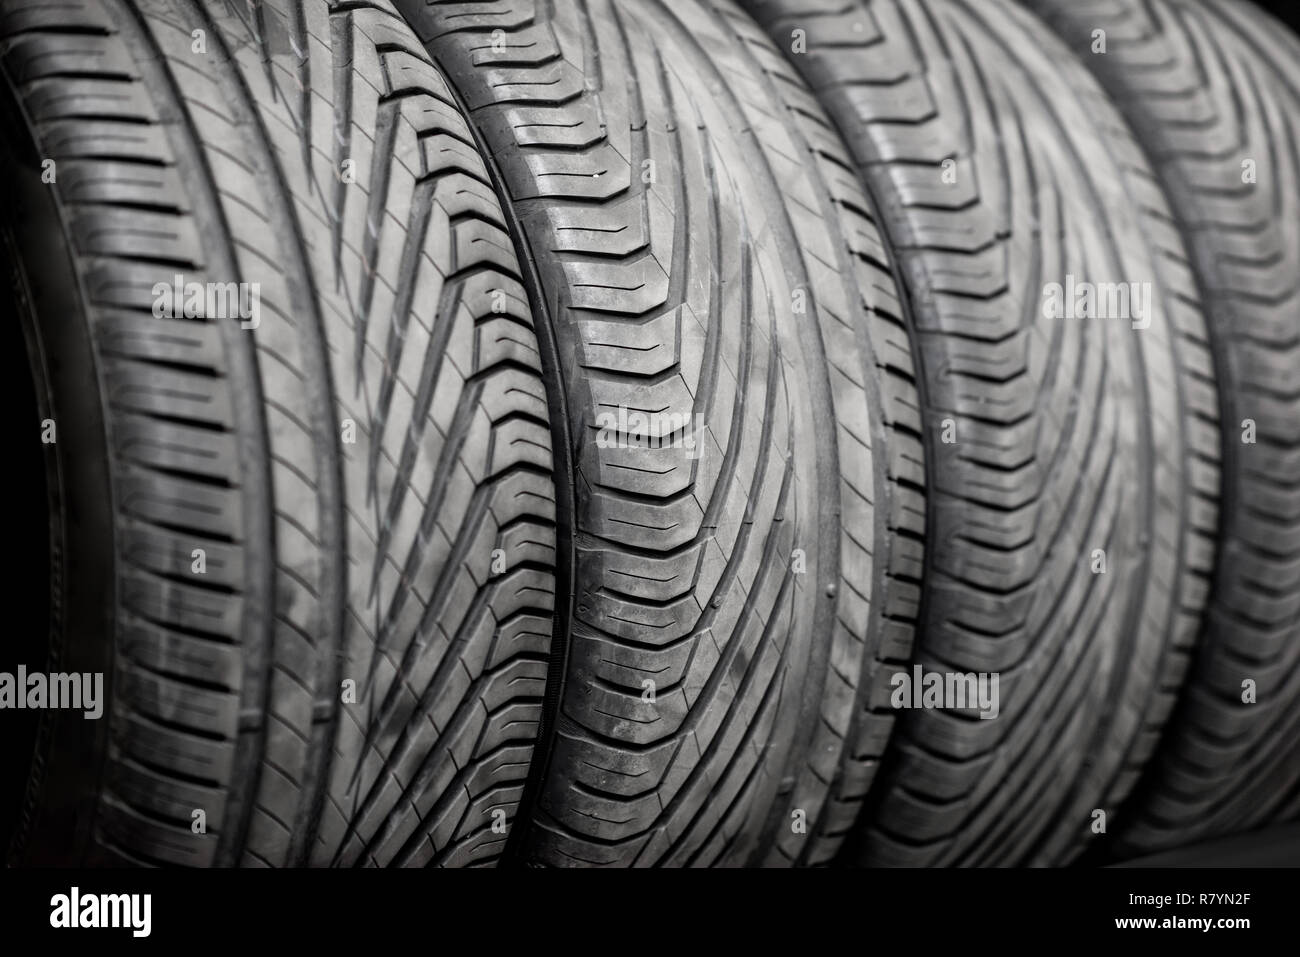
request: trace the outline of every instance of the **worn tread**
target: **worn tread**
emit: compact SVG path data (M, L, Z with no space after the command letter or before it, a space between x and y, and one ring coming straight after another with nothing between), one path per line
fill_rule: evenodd
M1090 0L1080 3L1029 0L1028 5L1056 30L1124 112L1170 199L1171 210L1190 250L1203 300L1220 394L1223 459L1223 500L1218 531L1219 553L1204 626L1183 694L1162 737L1155 722L1124 768L1139 788L1112 822L1109 854L1125 857L1296 818L1300 806L1295 798L1300 771L1300 490L1300 192L1300 41L1253 5L1204 0ZM1168 713L1185 660L1162 679L1161 709ZM1242 163L1249 158L1259 163L1255 184L1244 183ZM1092 30L1106 31L1106 53L1092 54ZM1242 701L1244 680L1256 681L1257 704ZM1255 443L1243 442L1246 419L1255 422Z
M122 553L112 738L91 858L194 865L484 863L499 857L522 791L540 717L550 645L557 556L549 411L533 318L502 212L466 121L426 53L387 1L267 0L246 4L185 0L77 0L68 4L8 3L0 15L0 61L29 113L40 148L59 163L58 191L80 266L105 387ZM261 323L249 331L213 316L171 320L152 313L152 287L182 272L187 280L259 283ZM191 548L207 549L209 574L190 575ZM207 812L207 834L191 832L193 808ZM340 692L346 679L356 683L355 704Z

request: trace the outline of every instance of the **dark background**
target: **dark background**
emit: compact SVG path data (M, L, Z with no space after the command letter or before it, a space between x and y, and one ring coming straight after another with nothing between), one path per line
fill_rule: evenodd
M1267 10L1280 19L1290 25L1292 29L1300 31L1300 0L1257 0L1257 5Z

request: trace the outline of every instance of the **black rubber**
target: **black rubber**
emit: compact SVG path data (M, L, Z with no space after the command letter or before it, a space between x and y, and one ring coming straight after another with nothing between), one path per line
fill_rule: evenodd
M35 191L6 233L6 268L24 294L49 418L54 418L50 669L106 670L110 699L102 722L55 716L37 744L9 857L12 862L222 865L487 863L500 854L523 787L540 715L552 628L557 534L548 406L530 308L500 208L463 116L418 41L386 2L134 0L17 1L0 6L0 63L11 104L5 176ZM244 308L168 318L167 289L179 274L185 283L250 283ZM39 183L47 159L55 180Z
M1195 633L1213 559L1218 450L1217 403L1194 282L1159 189L1114 108L1041 24L1009 3L948 0L750 0L746 4L813 88L844 137L902 272L914 323L931 481L916 663L928 672L998 673L1001 711L983 720L975 707L910 710L902 716L847 859L857 863L908 865L1058 863L1075 854L1094 822L1132 782L1119 768L1163 715L1157 675L1177 677L1165 660L1185 655ZM1131 318L1053 319L1044 308L1049 282L1150 282L1154 301L1147 328L1134 329Z
M809 297L816 302L834 400L837 452L841 476L840 580L836 622L831 635L831 662L821 687L814 689L819 714L786 776L795 784L777 808L774 837L763 842L766 865L823 865L832 862L869 792L893 724L894 712L889 706L887 677L908 663L913 644L925 539L925 468L913 349L898 285L871 210L840 137L809 90L752 18L728 0L706 4L717 19L710 31L696 26L718 71L736 86L753 85L748 98L761 106L764 97L785 108L786 129L769 151L784 164L776 170L807 269ZM785 138L799 151L790 157Z
M1032 0L1028 5L1052 25L1125 114L1151 160L1191 252L1205 307L1222 408L1223 490L1218 563L1205 628L1182 699L1133 799L1114 830L1114 853L1128 856L1300 817L1300 446L1300 128L1300 44L1292 33L1251 4L1201 0ZM1246 680L1255 684L1254 703L1244 701Z
M909 348L893 284L865 205L817 106L744 16L728 4L605 2L549 5L529 2L413 3L398 5L458 89L499 168L560 341L575 466L575 605L565 686L526 859L541 864L731 864L826 859L853 816L889 718L871 714L864 689L882 657L904 660L910 641L924 486Z

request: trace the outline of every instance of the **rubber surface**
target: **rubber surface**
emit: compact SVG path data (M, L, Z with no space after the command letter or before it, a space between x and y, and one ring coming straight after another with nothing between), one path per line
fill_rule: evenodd
M819 841L834 842L866 784L846 779L855 748L872 749L858 692L879 656L904 656L910 636L907 586L912 540L875 559L870 553L886 524L910 537L919 532L921 473L908 349L889 275L856 190L829 161L808 163L811 142L835 156L824 119L735 7L680 3L541 4L510 2L401 4L400 8L460 90L493 156L535 262L562 348L577 477L575 611L562 704L527 855L541 864L734 864L824 856ZM901 619L892 649L868 622L888 609ZM877 576L897 577L896 596L868 606ZM841 776L831 802L819 768ZM832 666L845 675L826 698ZM881 286L858 292L858 276ZM828 709L835 727L816 728Z
M1101 83L1127 117L1149 156L1192 254L1206 310L1222 407L1223 489L1219 557L1204 634L1184 696L1137 795L1116 828L1115 852L1130 856L1300 816L1300 529L1300 128L1300 45L1289 31L1250 4L1172 0L1032 1L1028 5L1044 17ZM1096 30L1104 31L1105 53L1097 52ZM1254 703L1246 703L1246 681L1254 682Z
M1175 681L1196 630L1212 564L1217 486L1217 404L1196 292L1183 248L1147 166L1102 92L1031 16L1005 3L751 0L747 5L814 89L844 136L902 270L917 334L924 425L932 478L917 662L926 672L998 674L998 716L981 720L976 707L909 710L902 716L849 858L872 865L1059 863L1076 852L1100 810L1109 812L1132 783L1127 762L1142 751L1167 706L1156 676ZM1050 283L1065 283L1077 281L1149 283L1153 294L1145 317L1052 318L1045 308Z
M894 274L868 202L838 135L806 86L750 17L730 2L707 5L718 19L709 33L697 27L718 70L737 86L753 84L746 100L762 105L765 98L786 108L787 136L799 152L791 158L782 137L769 152L784 162L777 173L807 268L809 297L815 300L833 392L837 450L841 479L841 562L837 619L831 635L831 661L818 696L818 717L790 773L795 785L775 816L777 831L763 862L774 865L820 865L832 862L869 792L893 723L886 678L908 662L913 644L925 539L925 468L912 342Z
M516 258L482 160L441 76L387 3L78 0L6 3L0 13L0 59L41 155L55 161L57 198L75 263L109 438L117 602L99 639L115 650L109 747L84 759L99 770L92 833L74 855L88 862L210 865L465 863L490 861L501 850L521 791L541 710L554 596L555 506L547 406L538 348ZM244 311L168 317L164 307L175 276L185 283L248 283ZM70 797L36 764L27 832Z

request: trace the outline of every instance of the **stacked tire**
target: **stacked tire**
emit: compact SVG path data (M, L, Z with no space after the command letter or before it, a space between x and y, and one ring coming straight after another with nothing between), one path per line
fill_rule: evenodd
M0 1L6 169L15 184L0 227L11 322L8 380L29 432L13 465L28 506L18 524L23 626L0 671L102 677L102 715L59 706L10 711L3 813L10 864L249 866L1052 866L1123 859L1300 818L1300 375L1290 353L1300 348L1300 41L1257 9L1225 0L366 0ZM930 675L980 687L980 699L911 694Z

